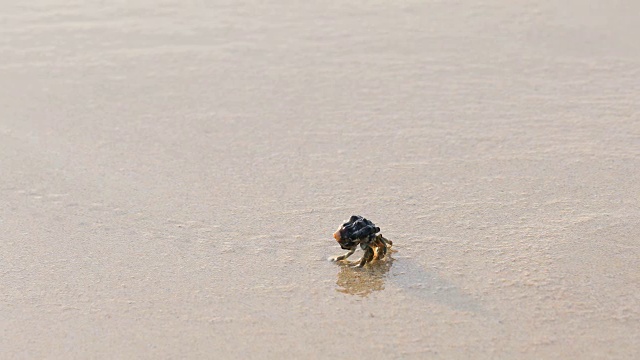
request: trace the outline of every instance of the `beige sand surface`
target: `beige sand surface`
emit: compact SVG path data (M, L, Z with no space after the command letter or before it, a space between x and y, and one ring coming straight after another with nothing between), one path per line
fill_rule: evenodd
M0 358L470 358L636 358L640 352L640 40L640 1L493 1L239 1L185 2L176 0L91 2L53 0L0 4ZM397 246L392 260L358 271L326 261L327 257L342 253L330 234L351 213L370 217Z

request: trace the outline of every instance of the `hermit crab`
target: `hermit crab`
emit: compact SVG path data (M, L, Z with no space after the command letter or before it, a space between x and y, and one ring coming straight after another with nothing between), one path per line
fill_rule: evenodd
M340 245L342 249L349 250L346 254L339 256L333 257L329 260L336 261L341 261L346 259L354 253L359 245L364 250L364 254L361 259L355 262L351 262L348 264L361 267L374 260L383 259L389 249L392 245L392 241L385 238L380 234L380 228L375 226L371 221L361 216L353 215L348 221L342 224L333 236Z

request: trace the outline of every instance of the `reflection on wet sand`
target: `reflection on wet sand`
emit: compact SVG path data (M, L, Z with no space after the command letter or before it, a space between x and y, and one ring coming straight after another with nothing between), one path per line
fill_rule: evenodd
M371 263L362 268L355 268L345 264L341 264L336 283L338 286L337 291L343 293L353 295L366 296L375 291L379 291L385 289L385 282L394 260L391 256L387 256L385 260Z
M431 303L442 304L459 311L466 311L476 313L482 313L486 312L480 303L460 289L455 284L432 271L427 271L418 264L411 261L401 261L395 266L392 278L393 283L401 288L409 295L420 297ZM341 263L336 282L338 292L365 297L373 292L384 290L395 259L389 255L385 260L371 263L362 268L351 267L345 263Z

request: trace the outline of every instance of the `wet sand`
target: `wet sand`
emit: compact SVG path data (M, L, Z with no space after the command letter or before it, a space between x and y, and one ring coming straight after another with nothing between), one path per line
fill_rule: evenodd
M519 358L632 358L640 353L640 50L640 5L637 1L393 2L219 2L206 6L167 0L88 5L84 2L43 1L35 5L0 5L0 358ZM372 219L395 244L391 259L360 270L339 266L326 258L343 253L330 234L353 213Z

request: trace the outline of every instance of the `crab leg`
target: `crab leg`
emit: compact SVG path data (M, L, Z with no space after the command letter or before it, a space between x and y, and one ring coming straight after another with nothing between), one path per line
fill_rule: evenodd
M340 256L333 257L331 260L334 261L340 261L346 259L352 255L356 250L355 246L353 249L349 250L350 251L345 254Z
M387 245L382 242L377 242L376 245L376 249L375 253L374 260L383 259L387 251Z
M360 260L357 263L356 267L363 267L366 263L371 261L373 259L374 251L372 247L368 246L364 254Z
M380 234L379 233L376 237L376 239L381 241L387 245L390 246L392 246L392 241L385 238Z

